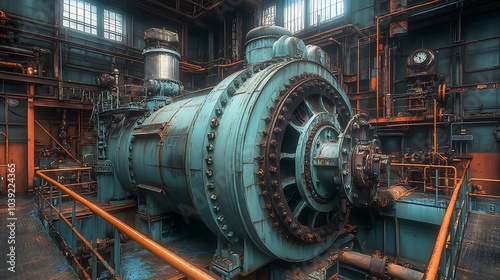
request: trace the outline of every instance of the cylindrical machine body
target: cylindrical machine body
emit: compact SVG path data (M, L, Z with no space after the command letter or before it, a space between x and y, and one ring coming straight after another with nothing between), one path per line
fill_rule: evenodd
M168 210L182 213L186 209L194 209L204 222L213 232L233 243L239 243L248 238L261 250L274 257L294 261L301 261L315 256L328 247L336 236L335 232L342 227L343 222L336 224L331 229L327 221L328 211L339 210L330 205L318 225L326 227L320 236L305 236L308 232L304 229L304 241L298 239L294 241L291 233L279 233L279 228L273 225L284 223L278 217L270 218L274 212L287 212L277 209L266 209L271 203L261 195L267 192L259 183L267 178L256 175L264 166L260 159L265 151L259 145L264 139L263 133L268 125L265 119L275 114L269 110L281 93L287 93L286 88L292 78L297 79L298 84L304 84L311 80L315 84L307 86L318 89L302 93L293 106L309 107L301 104L311 93L315 93L315 98L329 100L317 108L318 112L305 117L331 118L333 123L333 116L325 111L334 109L334 95L338 101L338 114L342 115L335 125L340 126L348 120L351 112L346 96L340 91L340 87L331 72L320 64L304 60L264 64L231 75L215 87L209 95L182 99L162 108L143 119L124 119L111 133L108 149L112 154L116 177L125 188L132 193L136 193L136 187L141 184L161 188L165 193L152 196ZM294 167L293 146L283 153L281 182L295 177L296 170L301 170L301 166ZM302 200L292 206L300 217L301 209L309 209L307 200ZM283 196L285 203L287 194L298 188L294 182L291 190L287 192L288 183L284 182L281 186L285 191L275 196ZM283 219L292 218L294 209L290 209ZM297 222L299 237L304 226ZM269 185L274 183L273 174L269 174ZM276 205L268 207L281 207L280 200L276 199ZM288 136L278 136L280 143ZM337 195L335 206L342 199ZM270 149L275 142L271 139ZM310 214L304 213L304 220ZM279 132L277 126L273 131Z
M351 184L347 170L360 168L347 157L356 151L356 141L366 140L368 122L361 118L353 118L349 101L333 74L321 62L299 56L283 57L283 50L303 48L300 40L278 40L279 48L274 48L281 53L270 60L266 55L265 60L254 59L252 65L229 76L212 89L208 95L195 95L179 98L164 107L155 107L143 116L125 117L111 127L108 143L107 158L112 161L116 180L132 194L142 193L166 211L198 216L222 241L239 246L251 246L272 257L290 261L301 261L313 258L330 246L342 228L348 215L352 191L343 192L343 184ZM358 174L372 174L371 169Z

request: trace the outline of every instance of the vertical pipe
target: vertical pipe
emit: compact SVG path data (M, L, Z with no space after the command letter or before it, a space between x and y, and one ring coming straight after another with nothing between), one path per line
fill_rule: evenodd
M360 42L362 38L363 37L359 38L358 37L357 44L357 88L356 93L359 93L360 91L360 79L361 81L360 72L361 72L360 69ZM359 105L357 107L359 113ZM357 104L359 104L359 101L358 99Z
M92 232L92 247L97 249L97 216L94 212L92 215L92 223L93 227ZM92 279L97 279L97 257L95 254L91 254L91 261L92 275Z
M436 99L433 99L433 106L434 104L433 111L434 109L433 116L433 155L432 159L434 162L434 158L438 152L437 141L437 103Z
M438 175L439 177L439 170L437 169L435 169L435 206L439 205L438 204L438 188L439 180Z
M63 210L62 199L62 193L60 189L58 189L58 195L57 202L59 207L59 211L61 214ZM59 227L58 231L61 232L62 223L59 221L58 223Z
M76 221L76 201L75 199L71 199L73 200L72 205L72 214L71 223L73 227L75 227ZM77 248L76 247L76 238L75 234L72 233L71 236L71 242L70 247L73 252L76 252Z
M396 259L400 258L399 257L400 249L400 237L399 222L397 218L396 209L394 213L395 230L396 240L395 239L396 245Z
M384 250L383 254L386 255L388 254L387 249L387 218L384 217L383 230L383 246Z
M3 135L5 139L5 151L4 149L5 155L5 166L7 170L7 166L9 163L9 146L8 137L6 133L2 132L0 132L0 135ZM7 174L7 171L4 173Z
M28 98L27 117L27 176L27 181L28 187L27 191L33 187L33 181L35 173L35 156L35 143L34 139L35 135L34 130L35 130L34 123L34 103L33 105L34 97L33 99L35 87L33 83L29 85L30 91L30 97Z
M53 202L53 185L54 184L50 183L50 191L49 195L50 199L50 204L54 203ZM50 222L52 225L53 221L53 208L48 205L49 206Z

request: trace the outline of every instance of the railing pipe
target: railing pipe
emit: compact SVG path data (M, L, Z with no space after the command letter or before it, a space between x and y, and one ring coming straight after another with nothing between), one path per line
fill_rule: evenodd
M455 184L455 186L448 206L446 209L440 229L438 233L434 248L431 255L427 268L424 275L423 279L428 280L433 280L437 278L437 274L440 264L441 258L443 251L447 238L452 215L455 209L456 202L459 194L468 169L470 164L470 160L468 160L464 168L464 172L461 177L459 182Z
M474 181L487 182L500 183L500 179L496 179L480 178L471 178L467 181L467 185ZM469 193L468 192L468 196L484 197L489 198L493 198L495 199L500 198L500 196L496 195L481 194Z
M70 254L72 258L72 259L75 263L78 268L79 268L85 279L90 280L92 279L79 261L75 256L73 248L68 244L64 238L61 239L61 240L67 251L68 249ZM49 220L49 219L42 210L41 216L42 214L45 220ZM50 223L51 228L55 231L56 229L53 223ZM42 205L41 209L43 209L45 207ZM44 197L42 201L46 201Z
M58 210L47 198L43 197L41 197L41 199L46 201L48 206L52 208L49 209L52 210L56 212L62 221L64 221L67 225L83 243L102 263L110 273L111 275L116 276L115 271L98 252L97 249L93 248L92 243L87 240L74 226L75 219L70 222L66 217L64 217L63 213ZM117 279L121 279L118 277L114 278ZM53 220L52 219L51 224L53 224ZM94 244L98 244L95 241ZM60 228L59 231L61 231Z
M163 247L118 219L84 198L45 174L43 173L61 171L61 169L56 169L54 170L38 170L37 174L52 184L66 192L74 199L86 206L93 212L114 226L123 233L152 253L166 261L181 272L194 279L216 279L211 273L182 258L173 252Z
M391 166L411 167L419 167L427 169L428 168L450 169L452 169L454 172L454 185L458 184L457 183L458 178L457 177L457 169L453 166L442 165L424 164L414 164L396 163L391 163Z

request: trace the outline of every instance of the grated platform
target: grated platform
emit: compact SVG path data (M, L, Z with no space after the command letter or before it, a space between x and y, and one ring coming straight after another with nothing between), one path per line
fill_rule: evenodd
M459 262L456 272L455 279L500 279L500 268L498 265L500 262L500 215L475 213L470 213L467 224L462 245Z
M7 198L4 196L0 198L0 217L1 221L0 234L0 279L48 279L55 280L78 279L64 257L55 245L40 221L37 216L37 210L34 204L34 197L29 195L17 195L16 200L15 217L17 217L15 224L15 272L9 271L7 261L10 245L8 243L8 238L10 234L10 230L7 226L9 223L8 219Z

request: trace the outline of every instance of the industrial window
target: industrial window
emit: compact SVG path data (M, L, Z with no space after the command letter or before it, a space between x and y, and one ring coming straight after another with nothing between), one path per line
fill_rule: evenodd
M97 35L97 10L96 6L84 1L80 0L64 0L63 5L63 26L67 27L88 33L92 34Z
M121 42L123 41L124 30L123 27L123 18L121 14L104 9L104 37L107 39L113 40Z
M344 0L313 0L309 2L310 20L309 19L310 25L315 25L324 21L340 16L344 13Z
M304 20L305 0L285 0L284 11L284 27L293 33L297 32L304 29Z
M276 7L276 5L271 5L263 10L262 15L262 25L275 25Z

